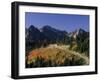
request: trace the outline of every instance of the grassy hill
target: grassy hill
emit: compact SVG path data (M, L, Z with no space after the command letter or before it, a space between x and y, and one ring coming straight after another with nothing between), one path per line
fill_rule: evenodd
M84 65L88 65L89 63L89 58L83 54L80 54L74 51L70 50L69 51L69 47L68 45L64 45L50 44L50 45L46 47L42 47L31 51L27 54L26 59L26 68L41 67L49 67L64 66L73 66Z

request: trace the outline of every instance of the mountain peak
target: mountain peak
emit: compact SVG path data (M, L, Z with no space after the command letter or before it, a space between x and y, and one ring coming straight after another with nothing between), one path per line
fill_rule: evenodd
M70 37L71 36L75 38L79 35L82 34L86 33L86 31L84 29L80 28L78 29L77 29L74 31L70 33Z
M77 34L81 34L87 31L83 30L85 29L79 28L77 32L79 33Z
M80 28L78 29L77 29L72 33L76 33L78 36L78 34L86 32L84 29Z
M34 25L30 25L29 29L32 29L36 27Z
M27 29L30 31L40 31L33 25L29 25L31 26Z
M75 30L79 31L83 31L85 30L81 28L79 28Z
M46 25L45 26L44 25L42 29L50 29L50 30L55 28L50 27L52 26Z

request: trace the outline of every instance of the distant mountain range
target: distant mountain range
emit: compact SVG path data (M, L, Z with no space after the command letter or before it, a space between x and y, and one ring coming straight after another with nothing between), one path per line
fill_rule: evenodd
M44 26L41 28L40 29L32 25L28 28L25 28L25 32L26 30L25 35L26 42L26 46L29 50L31 47L35 47L34 48L38 46L41 46L46 44L61 43L66 44L70 44L74 39L74 42L80 42L81 40L81 42L88 38L89 38L89 32L86 31L80 28L81 29L76 29L75 31L68 33L67 31L63 31L58 29L56 29L48 25Z
M25 35L26 39L27 39L31 42L37 41L40 40L45 40L45 39L49 41L52 40L56 41L54 40L60 40L64 38L66 36L67 37L71 37L75 38L79 36L86 35L86 38L89 34L89 32L87 32L84 30L80 28L81 29L77 29L74 31L69 33L66 31L62 31L54 28L48 25L44 26L43 27L39 29L36 27L32 25L27 29L26 27L25 31L26 29L26 35L25 33L26 37Z
M39 29L32 25L27 29L26 30L26 35L25 33L26 37L25 35L26 39L27 40L31 42L44 41L44 40L51 41L62 40L66 35L68 38L68 33L65 31L63 31L53 28L52 27L47 25L42 27L42 28Z

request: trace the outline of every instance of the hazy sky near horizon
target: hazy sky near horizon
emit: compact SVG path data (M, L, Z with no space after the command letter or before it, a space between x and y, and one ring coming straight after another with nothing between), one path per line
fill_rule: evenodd
M31 26L29 25L33 25L38 28L41 28L46 25L50 25L52 27L60 30L64 30L68 32L74 31L75 30L81 28L87 31L89 31L89 15L80 15L66 14L58 14L44 13L39 13L29 12L25 12L25 27L28 28Z

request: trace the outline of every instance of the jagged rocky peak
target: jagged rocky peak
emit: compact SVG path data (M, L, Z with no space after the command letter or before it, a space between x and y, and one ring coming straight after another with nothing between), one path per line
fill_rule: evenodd
M40 30L41 32L46 31L50 31L60 34L60 33L64 34L68 34L66 31L60 30L52 27L48 25L43 26Z
M42 27L44 28L42 29L52 29L52 27L48 25L46 25Z
M85 32L87 32L81 28L80 28L78 29L77 30L77 34L81 34Z
M34 25L30 25L29 29L34 29L36 27Z
M40 32L38 28L37 28L33 25L31 25L28 29L29 32Z
M51 30L53 28L51 26L47 25L46 25L41 28L39 28L40 32L43 32L45 30Z
M84 29L80 28L78 29L77 29L69 34L71 37L75 38L79 35L82 34L87 33Z
M58 30L48 25L46 25L41 28L43 32L43 30L45 30L56 31Z
M79 28L80 29L77 29L71 33L74 35L78 35L79 33L83 33L85 31L83 29Z

